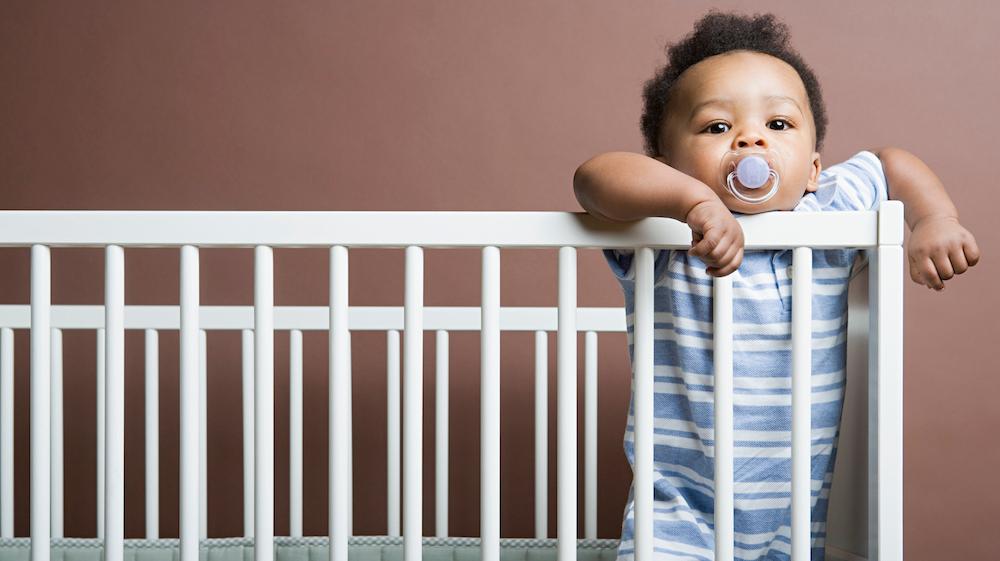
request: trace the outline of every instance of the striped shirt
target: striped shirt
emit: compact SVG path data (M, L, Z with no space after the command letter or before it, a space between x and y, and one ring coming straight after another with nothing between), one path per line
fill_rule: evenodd
M653 515L654 559L714 560L714 512L713 279L705 273L705 263L683 250L660 249L654 253L654 511ZM791 552L791 249L746 251L738 270L733 272L734 539L736 560L788 560ZM845 383L848 284L865 254L859 249L813 250L812 323L811 491L812 559L823 561L828 500L837 446ZM793 211L839 211L874 210L889 196L881 162L873 152L861 151L846 161L821 171L817 192L805 194ZM634 250L604 249L604 254L624 293L629 358L634 361ZM626 500L617 561L634 560L634 485ZM630 402L623 444L627 459L634 471L634 392Z

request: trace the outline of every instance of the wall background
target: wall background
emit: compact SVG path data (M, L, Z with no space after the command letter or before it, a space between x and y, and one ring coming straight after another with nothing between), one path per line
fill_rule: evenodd
M601 150L642 151L638 125L641 85L664 60L664 43L679 39L708 7L740 8L741 3L634 2L626 8L604 2L437 2L410 6L396 2L59 3L6 1L0 8L0 209L405 210L579 210L570 182L576 166ZM905 547L909 559L984 558L993 548L984 524L1000 506L1000 492L990 479L1000 465L993 437L1000 418L994 399L1000 384L990 347L1000 300L991 283L1000 272L992 251L1000 240L990 209L1000 81L994 32L1000 8L989 2L841 3L835 6L764 1L754 11L774 11L790 24L794 44L820 77L831 121L823 163L829 166L864 148L894 144L916 153L941 177L983 252L982 262L938 294L906 280L905 391ZM239 425L239 334L212 333L209 339L210 536L235 535L240 531ZM354 335L355 468L356 534L385 533L385 343L382 335ZM95 392L93 335L66 332L66 535L93 536L95 531ZM532 423L512 411L533 399L530 333L503 336L502 536L530 536L533 528ZM451 535L478 535L478 335L452 334L452 458L468 458L451 466ZM629 386L625 336L603 337L600 347L600 537L617 537L630 474L621 448ZM326 339L322 334L306 333L306 531L318 535L326 529ZM177 336L163 332L161 339L161 536L177 536ZM556 252L523 250L503 252L502 303L506 306L555 305ZM470 250L428 250L426 256L426 305L478 305L479 254ZM351 305L402 305L402 250L351 250ZM327 252L320 250L276 251L276 305L326 304ZM176 304L178 252L129 249L127 255L126 304ZM53 304L93 304L103 301L103 254L98 250L53 250ZM252 303L252 251L203 250L201 299L205 305ZM28 342L19 332L16 351L16 533L28 534ZM276 532L287 532L287 338L279 336L276 354ZM588 306L621 306L621 292L597 251L583 251L579 258L579 304ZM143 425L131 421L126 432L128 538L143 533ZM0 301L28 303L28 250L2 249L0 255ZM142 334L127 334L127 418L142 419ZM433 533L433 454L425 453L425 534ZM425 352L425 411L433 415L433 352ZM550 506L555 504L554 437L550 454ZM432 416L424 422L426 445L433 446ZM550 398L556 389L552 360Z

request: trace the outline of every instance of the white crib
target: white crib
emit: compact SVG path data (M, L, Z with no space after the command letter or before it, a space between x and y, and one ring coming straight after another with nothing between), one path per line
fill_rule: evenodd
M389 378L402 367L402 474L399 431L389 429L389 464L388 543L401 545L405 561L421 560L429 545L448 544L447 485L436 485L436 538L421 537L422 337L404 337L399 356L400 333L437 332L438 395L447 395L448 331L481 331L481 527L479 540L451 542L473 547L478 560L500 561L502 546L548 547L558 561L581 559L586 548L599 550L599 559L614 559L613 540L596 539L596 334L626 330L622 308L577 308L576 249L636 247L635 383L636 447L636 561L652 561L652 347L653 247L689 248L691 233L685 224L662 217L615 225L577 212L308 212L0 211L0 247L31 247L31 306L0 305L0 557L49 561L54 550L74 543L63 539L61 329L89 329L97 332L99 429L98 536L88 544L107 561L126 560L124 532L124 329L145 329L147 377L156 380L157 330L179 330L181 363L180 538L163 546L178 549L180 561L210 558L212 540L206 540L205 330L239 330L243 332L244 533L237 545L251 547L255 561L272 561L284 542L274 536L274 331L288 331L291 344L290 537L322 548L323 559L348 561L348 546L366 543L352 532L350 332L365 329L387 333ZM864 247L870 271L851 282L848 339L848 387L828 523L828 555L835 559L902 560L902 356L903 205L886 201L877 212L808 213L776 212L740 218L748 250L793 248L792 297L793 303L792 560L809 559L809 429L812 248ZM547 471L544 384L536 385L535 541L500 539L500 330L536 332L536 379L545 380L546 332L557 332L557 536L548 541L545 496ZM303 330L327 330L330 342L329 536L302 537L301 350ZM715 279L716 455L716 560L733 559L732 404L732 282ZM13 537L12 346L14 329L30 329L31 457L30 540ZM499 294L501 248L559 248L559 305L554 308L500 308ZM423 307L423 248L473 247L482 249L482 306L478 308ZM281 308L273 305L273 247L330 247L330 306ZM348 248L405 248L405 295L403 308L361 308L348 304ZM178 247L181 255L179 306L124 306L124 247ZM250 307L199 306L199 247L254 247L254 305ZM105 305L51 306L49 246L105 247ZM577 333L585 332L584 540L577 537ZM155 406L146 413L147 539L157 540L157 423ZM447 399L439 399L436 414L436 481L448 481ZM390 427L399 427L399 388L389 384ZM156 402L155 384L147 384L147 404Z

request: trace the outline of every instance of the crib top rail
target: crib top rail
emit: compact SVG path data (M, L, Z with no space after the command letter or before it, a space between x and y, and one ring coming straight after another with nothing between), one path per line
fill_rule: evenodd
M440 306L423 307L423 327L425 331L441 330L454 331L481 331L482 308L478 307ZM558 327L558 307L501 307L499 320L501 331L556 331ZM349 306L348 311L348 330L353 331L373 331L404 330L404 308L400 306ZM167 305L132 305L124 307L124 329L180 330L180 307ZM274 306L274 330L311 330L328 331L330 327L330 308L323 306ZM204 330L238 330L254 328L254 308L250 306L200 306L198 328ZM52 305L50 327L58 329L105 329L105 307L100 305ZM576 309L576 328L578 332L626 332L625 310L620 307L581 307ZM0 328L29 329L31 325L31 309L29 305L0 305Z
M685 223L668 218L652 217L630 222L608 222L580 212L512 211L80 211L0 211L0 248L39 244L56 247L101 247L113 244L128 247L175 247L192 244L201 247L321 247L334 246L386 248L416 246L431 248L480 247L491 246L514 248L627 248L632 247L689 248L692 233ZM784 249L802 246L817 248L870 248L882 243L902 243L902 204L897 201L884 201L879 211L823 212L803 212L779 211L739 216L747 249ZM894 239L898 229L900 241Z

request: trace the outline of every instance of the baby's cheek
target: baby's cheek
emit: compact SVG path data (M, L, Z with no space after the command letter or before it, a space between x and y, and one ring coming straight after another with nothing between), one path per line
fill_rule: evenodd
M712 162L708 156L698 154L692 159L690 154L681 154L669 164L673 168L710 186L715 190L718 182L717 176L719 172L719 160Z
M795 189L793 190L783 190L781 194L780 205L774 210L790 211L795 208L806 194L805 189Z
M727 191L719 176L719 171L709 172L702 170L697 173L697 175L692 175L697 179L709 187L721 198L727 193Z

